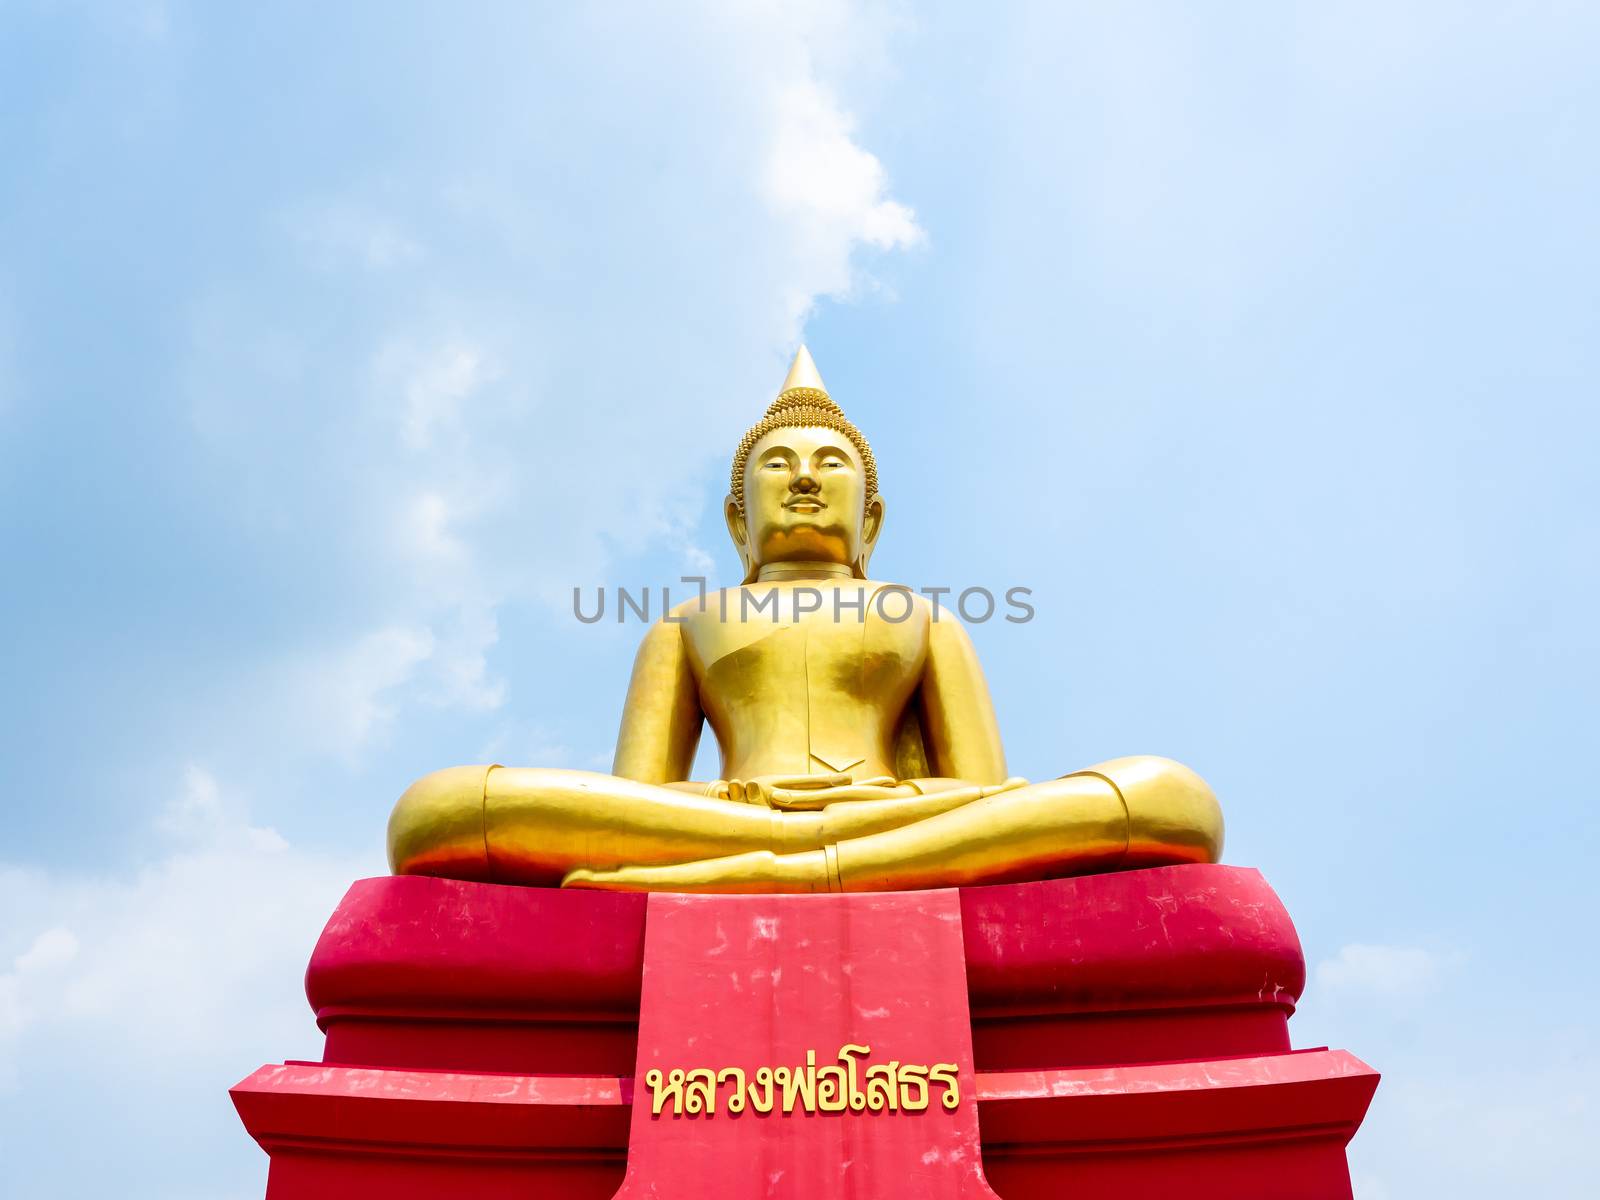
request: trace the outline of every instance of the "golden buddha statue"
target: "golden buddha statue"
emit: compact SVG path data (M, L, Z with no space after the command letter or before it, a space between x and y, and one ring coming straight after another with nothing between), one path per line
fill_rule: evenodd
M651 627L636 657L611 773L482 765L441 770L419 780L399 799L388 825L388 853L394 872L528 885L695 892L788 892L897 890L1029 880L1174 863L1217 861L1224 834L1220 809L1205 781L1179 763L1156 757L1121 758L1042 783L1009 777L985 678L962 624L906 588L870 581L866 570L885 517L873 454L865 438L829 396L803 346L777 398L742 440L733 461L725 520L746 569L742 586L688 600ZM704 721L718 738L722 780L687 781Z

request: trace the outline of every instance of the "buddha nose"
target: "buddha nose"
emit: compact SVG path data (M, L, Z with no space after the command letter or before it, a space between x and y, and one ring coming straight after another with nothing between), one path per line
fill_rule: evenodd
M802 493L814 493L820 490L819 482L808 470L802 469L794 478L791 484L792 490Z

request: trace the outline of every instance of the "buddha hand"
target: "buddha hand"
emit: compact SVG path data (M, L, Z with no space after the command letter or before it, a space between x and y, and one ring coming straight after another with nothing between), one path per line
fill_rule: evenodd
M879 799L916 794L914 790L887 776L872 777L858 781L843 773L806 776L763 776L741 782L746 802L786 811L814 811L836 802Z
M759 804L783 811L816 811L837 803L855 803L907 798L938 793L951 804L962 803L1023 786L1028 782L1017 776L998 784L982 785L945 777L898 781L886 775L853 781L846 775L760 777L742 782L740 795L745 802Z

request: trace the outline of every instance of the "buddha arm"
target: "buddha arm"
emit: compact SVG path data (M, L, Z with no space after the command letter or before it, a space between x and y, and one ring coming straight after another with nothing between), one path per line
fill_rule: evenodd
M648 631L637 654L626 699L613 765L613 775L645 783L667 784L686 780L691 770L703 723L697 688L679 625L659 621Z
M998 726L984 675L975 650L964 628L954 617L947 614L930 622L928 656L920 688L923 731L931 774L979 784L1000 784L1008 777Z

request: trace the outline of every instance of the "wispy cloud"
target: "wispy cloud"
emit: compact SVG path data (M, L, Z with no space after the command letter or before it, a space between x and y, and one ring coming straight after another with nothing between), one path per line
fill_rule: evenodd
M1591 1069L1572 1045L1554 1062L1543 1053L1502 1062L1478 1061L1491 1041L1489 1031L1481 1031L1482 1043L1462 1046L1457 1063L1420 1070L1403 1068L1387 1072L1367 1125L1352 1148L1353 1175L1359 1200L1378 1200L1429 1194L1491 1197L1522 1189L1535 1196L1577 1200L1600 1169L1600 1148L1593 1136L1600 1100Z
M912 248L926 236L862 135L837 86L846 67L857 82L881 67L884 14L825 4L795 9L709 5L725 37L683 42L694 66L667 79L633 73L629 122L659 107L664 178L643 194L585 139L582 124L552 128L505 114L543 111L547 84L520 69L493 122L473 123L425 162L381 158L333 191L290 201L278 226L287 271L305 271L305 309L265 308L241 280L218 281L198 311L195 346L185 372L207 453L232 466L233 503L304 530L317 555L339 558L341 575L374 581L365 596L325 593L345 611L338 638L314 622L275 655L291 666L240 677L259 720L304 733L284 738L287 754L334 753L359 762L407 712L494 710L516 686L493 667L504 606L568 602L570 580L600 578L610 562L664 547L703 573L713 562L690 533L705 504L720 499L719 459L764 399L817 298L851 294L866 268L860 255ZM688 137L681 109L702 104L706 98L741 88L748 102ZM640 54L650 41L643 28L636 43L607 43L606 54ZM285 484L284 455L298 453L297 486ZM599 138L610 117L603 106L588 116ZM597 34L580 21L562 35L583 41ZM687 271L676 247L701 246ZM309 596L325 592L321 579L306 577ZM662 35L685 39L676 17ZM720 197L749 197L731 211Z
M8 914L7 936L21 946L0 974L0 1085L40 1090L56 1072L98 1071L110 1106L181 1102L161 1080L186 1079L194 1069L244 1072L257 1064L249 1059L315 1051L315 1030L298 987L306 959L335 902L353 879L382 870L376 853L336 855L296 850L271 828L252 823L240 798L228 796L210 772L191 763L158 823L167 840L162 854L144 865L92 873L0 865L0 905ZM142 1092L154 1078L157 1096Z
M426 349L401 342L390 343L380 350L374 367L380 386L387 394L398 394L404 402L399 415L399 433L406 448L417 451L434 450L437 436L444 433L460 434L463 404L498 374L481 348L458 340L450 340Z
M1421 947L1352 943L1344 946L1333 956L1318 963L1313 974L1318 996L1336 1002L1374 1002L1392 1004L1417 1005L1440 987L1451 972L1463 964L1464 956L1459 952L1433 950Z
M102 836L109 865L73 864L74 840L57 838L60 864L0 867L0 1061L27 1099L6 1110L25 1122L65 1111L124 1133L121 1174L165 1199L185 1194L197 1129L216 1134L203 1191L214 1196L260 1169L260 1157L228 1115L221 1089L261 1061L316 1052L299 982L315 933L352 876L380 869L381 810L407 773L473 755L601 768L626 667L603 689L573 675L543 605L569 620L570 588L642 559L708 575L714 565L697 525L720 501L727 452L768 399L815 300L864 290L877 256L915 246L924 235L853 107L885 73L892 14L869 4L746 5L711 0L667 11L521 10L322 23L309 35L287 14L256 33L293 39L297 78L287 87L222 10L170 9L159 42L60 16L47 41L86 57L40 72L35 160L155 172L128 204L84 179L51 176L119 255L82 255L74 294L139 295L148 310L113 372L80 394L125 397L131 436L110 432L119 522L183 542L137 583L63 589L107 600L90 622L116 631L138 609L140 630L100 652L103 675L147 683L152 703L100 718L99 742L133 748L126 763L96 754L31 767L72 799L68 821L100 832L101 795L122 798L124 823ZM96 491L53 488L53 547L103 539L110 505L72 508ZM61 1155L43 1147L7 1164L37 1193ZM53 261L34 279L1 280L0 299L63 286ZM8 419L12 378L0 303L0 409ZM104 414L74 411L47 439L72 440ZM26 332L40 361L62 344L42 320ZM87 1163L49 1186L93 1191ZM181 659L187 678L166 688L156 676ZM129 801L127 779L169 781ZM100 80L57 110L71 80ZM604 713L574 730L570 708Z
M798 328L818 298L847 296L856 280L851 254L860 244L880 250L905 249L921 243L926 236L911 208L890 196L888 175L880 160L856 141L853 120L821 81L805 73L778 89L773 105L774 123L771 144L762 174L762 190L768 204L791 229L792 277L785 285L789 315Z
M334 200L303 205L286 218L285 227L294 241L302 248L313 265L321 270L336 271L353 266L379 271L416 264L424 257L425 249L395 218L374 205Z
M301 753L312 747L329 754L362 751L386 733L401 702L399 694L434 656L438 641L429 627L393 625L366 632L350 643L328 652L309 655L283 674L275 697L281 707L280 715L296 736Z

